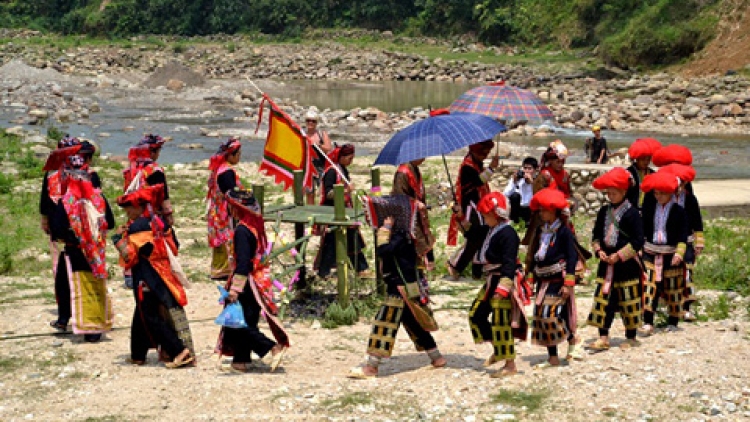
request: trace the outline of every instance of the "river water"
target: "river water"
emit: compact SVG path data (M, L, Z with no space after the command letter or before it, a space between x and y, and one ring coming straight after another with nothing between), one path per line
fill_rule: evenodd
M71 135L88 137L98 142L105 154L126 155L129 147L137 141L142 133L149 132L173 137L174 141L167 144L160 158L163 163L193 162L207 159L227 137L211 138L200 135L200 127L212 130L242 130L255 129L255 122L239 122L234 119L243 115L240 107L223 109L219 112L187 112L180 106L161 103L155 105L145 101L122 102L113 97L98 97L103 112L92 115L92 121L85 124L70 124L60 128ZM435 82L413 81L358 82L354 81L286 81L276 83L266 91L271 97L290 98L305 106L315 105L321 110L329 110L374 107L387 112L398 112L417 107L446 107L461 94L476 85ZM679 143L691 147L699 179L750 178L750 168L747 164L750 153L750 142L744 137L686 137L679 134L658 134L603 131L611 150L629 146L635 138L650 136L655 137L664 144ZM558 128L554 137L562 139L575 154L569 160L573 162L583 162L583 145L585 138L591 135L589 131L577 131ZM258 135L242 136L250 141L244 146L243 160L260 160L266 130L262 128ZM543 148L551 138L520 137L516 138L508 137L508 141L532 148ZM12 127L12 120L21 116L21 109L1 108L0 119ZM334 141L343 142L358 139L338 129ZM377 154L381 145L370 148L362 144L363 153ZM185 149L178 147L185 144L201 144L203 149ZM390 135L382 135L382 141L386 141ZM96 92L89 93L96 98Z

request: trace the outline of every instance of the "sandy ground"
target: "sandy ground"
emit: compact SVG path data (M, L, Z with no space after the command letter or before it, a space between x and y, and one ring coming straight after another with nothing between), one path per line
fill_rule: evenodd
M346 379L348 369L361 363L369 327L368 321L332 330L322 329L313 319L287 322L293 344L280 371L270 374L266 363L258 363L253 373L238 375L222 371L213 349L219 328L212 321L219 311L214 286L201 282L190 289L187 310L200 359L197 368L166 370L152 351L147 364L138 368L125 363L129 353L129 324L133 307L132 292L116 285L111 289L116 313L116 327L101 344L84 344L78 335L53 336L46 325L55 315L55 305L31 300L0 308L0 391L0 420L348 420L501 420L514 418L533 420L698 420L712 418L742 419L750 416L750 385L746 350L748 342L745 323L733 321L684 324L678 333L661 333L644 340L641 348L622 351L616 347L558 369L536 370L531 366L545 359L544 348L519 343L519 375L506 379L491 379L481 362L490 354L490 345L474 345L466 322L467 308L478 287L477 281L434 281L436 317L442 329L434 335L449 364L445 369L432 369L426 356L415 351L405 332L401 331L394 356L382 366L380 379L362 381ZM579 288L579 324L584 322L590 306L591 287ZM578 331L587 342L595 339L596 329L587 326ZM616 321L613 344L622 339L622 327Z

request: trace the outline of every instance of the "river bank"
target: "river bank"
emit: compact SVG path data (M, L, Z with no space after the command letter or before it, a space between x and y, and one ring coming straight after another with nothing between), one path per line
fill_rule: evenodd
M381 49L378 44L358 46L326 41L318 41L300 44L274 44L254 42L241 37L183 39L178 42L157 42L145 37L136 38L127 43L104 43L58 46L36 42L32 32L21 41L0 44L0 62L6 65L13 60L22 60L36 69L44 69L44 78L38 82L62 84L66 79L71 83L61 90L79 91L86 87L99 91L116 90L144 99L144 95L158 97L168 95L171 101L203 100L204 111L216 107L255 107L259 96L247 80L275 82L285 80L349 81L359 83L400 80L482 84L504 79L510 85L531 89L550 105L560 126L569 129L585 129L595 124L616 131L642 131L662 133L745 135L750 133L750 81L742 75L715 76L688 79L669 73L640 74L609 68L591 58L564 61L553 67L542 59L536 64L507 64L516 56L512 49L473 47L481 54L495 58L493 63L447 60L440 56L452 57L454 49L424 39L432 57ZM74 120L90 118L77 104L50 87L24 85L33 77L25 72L3 72L4 105L47 110L51 117ZM427 114L419 109L382 111L361 103L360 108L327 111L326 122L330 127L350 131L361 129L390 133ZM307 108L317 104L298 104L293 101L295 86L260 86L298 116ZM64 102L22 98L30 90L42 97L58 95ZM161 80L148 77L163 70ZM174 65L188 67L194 74ZM449 104L431 104L436 108Z

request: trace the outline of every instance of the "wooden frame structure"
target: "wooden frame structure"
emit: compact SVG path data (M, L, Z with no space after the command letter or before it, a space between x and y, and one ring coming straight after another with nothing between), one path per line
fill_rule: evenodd
M305 226L319 224L331 227L335 232L337 278L337 301L343 309L349 306L349 269L347 251L347 237L344 229L361 225L356 219L362 215L356 215L354 210L345 208L344 195L344 184L338 184L334 186L334 206L306 205L303 187L303 171L295 171L293 191L294 195L294 204L266 206L264 202L265 189L264 185L253 185L253 192L260 206L265 221L278 223L293 223L295 228L295 241L274 249L269 259L273 259L281 254L296 248L298 252L293 266L287 268L278 276L283 277L298 271L301 280L306 279L306 249L308 241L312 238L312 234L305 234ZM373 193L378 194L380 186L380 172L378 168L371 168L371 184ZM379 266L375 265L378 285L380 290L382 282Z

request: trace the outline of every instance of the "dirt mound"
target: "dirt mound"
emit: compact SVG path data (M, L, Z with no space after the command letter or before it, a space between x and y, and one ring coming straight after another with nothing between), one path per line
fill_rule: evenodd
M724 74L729 70L737 71L742 69L750 63L750 16L747 5L748 0L728 0L720 7L720 21L718 25L718 36L704 48L701 52L696 54L696 58L682 68L681 73L685 76L691 77L715 74Z
M170 80L178 80L183 81L186 87L199 86L205 82L203 76L187 67L176 62L170 62L159 68L150 76L146 80L143 84L145 87L152 88L159 86L166 86Z
M25 63L21 60L14 59L0 67L0 79L7 80L15 80L46 81L58 81L66 78L62 74L51 68L41 69L30 66Z

